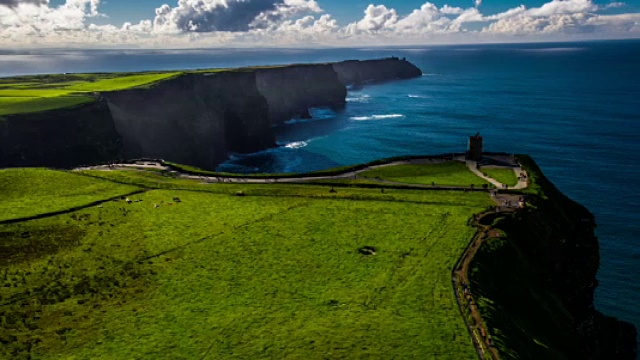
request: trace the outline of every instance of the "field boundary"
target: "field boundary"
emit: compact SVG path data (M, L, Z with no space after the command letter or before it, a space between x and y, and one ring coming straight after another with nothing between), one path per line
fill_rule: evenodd
M70 213L96 206L125 197L130 196L137 195L149 191L149 189L141 189L135 191L115 196L105 199L94 201L90 203L83 205L76 206L62 210L46 213L31 216L12 219L4 220L0 220L0 225L4 225L17 223L46 218Z

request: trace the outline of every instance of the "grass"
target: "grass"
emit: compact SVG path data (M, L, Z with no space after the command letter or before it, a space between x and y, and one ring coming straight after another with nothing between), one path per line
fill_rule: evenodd
M63 108L69 108L95 101L95 98L87 96L62 96L60 97L0 97L0 116L5 115L25 113L33 113Z
M32 179L71 174L92 184L106 182L95 177L109 178L111 186L146 186L149 191L131 197L133 204L114 201L68 214L0 226L0 306L0 358L159 358L385 358L391 355L401 358L473 359L477 356L459 312L451 286L451 269L476 230L468 225L469 218L492 204L486 194L445 191L387 190L340 187L335 194L327 186L271 184L203 184L157 173L88 171L81 174L58 173L26 173L15 178L8 192L25 199L36 180L44 190L46 181ZM365 256L357 250L364 246L375 246L377 255ZM234 196L241 190L245 196Z
M444 163L419 165L413 164L386 166L364 172L359 176L370 178L378 178L395 182L411 184L430 184L453 186L468 186L472 184L475 186L481 186L489 183L474 174L467 168L465 164L460 162L451 161Z
M179 76L183 72L167 72L165 73L140 73L84 74L27 76L23 77L0 79L0 115L31 113L63 108L68 108L95 101L94 92L101 92L114 91L142 87L147 87L162 81Z
M513 186L517 185L518 181L516 174L513 169L509 168L484 167L483 167L481 170L483 173L496 180L503 184L505 184L509 186Z
M131 185L118 184L100 179L94 179L67 172L42 169L9 169L0 171L0 217L0 221L29 217L63 210L74 207L81 206L99 200L130 193L140 189Z

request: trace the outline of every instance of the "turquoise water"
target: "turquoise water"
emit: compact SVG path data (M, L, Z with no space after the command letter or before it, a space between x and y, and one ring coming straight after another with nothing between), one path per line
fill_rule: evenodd
M381 84L350 92L347 109L339 113L317 108L313 121L296 121L276 129L281 147L246 156L242 155L221 166L221 170L283 172L309 171L404 154L426 154L464 151L468 136L478 131L484 135L487 150L527 153L533 156L551 180L566 194L588 207L597 217L601 251L600 283L596 297L596 307L603 312L633 322L640 330L640 309L636 299L640 297L640 212L637 207L640 189L640 41L617 42L510 45L479 45L392 49L268 50L121 51L56 51L24 53L0 50L0 75L59 72L124 71L201 68L378 58L392 55L406 57L422 69L426 75L418 79Z

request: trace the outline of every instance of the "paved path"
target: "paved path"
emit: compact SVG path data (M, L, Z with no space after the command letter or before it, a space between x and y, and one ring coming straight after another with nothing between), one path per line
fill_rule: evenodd
M478 169L478 165L476 161L472 160L466 160L466 164L469 169L476 175L481 178L489 182L497 188L499 189L503 189L505 185L490 177L486 176ZM512 168L515 174L518 179L518 183L514 186L510 186L507 188L512 189L519 190L527 188L527 182L526 178L519 177L524 171L520 166Z

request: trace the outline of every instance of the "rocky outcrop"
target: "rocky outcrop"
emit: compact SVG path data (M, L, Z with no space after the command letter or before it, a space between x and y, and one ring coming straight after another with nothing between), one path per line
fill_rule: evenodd
M94 103L67 109L49 111L41 113L5 116L0 121L0 167L29 167L46 166L62 168L105 161L118 158L121 152L121 145L120 136L115 127L111 113L105 101L99 100Z
M158 83L150 87L103 93L94 104L70 109L50 111L41 113L10 116L0 124L0 167L17 166L36 166L67 167L127 158L158 158L212 170L232 153L249 153L275 146L275 137L272 127L291 119L309 117L309 108L326 107L339 110L345 106L347 91L345 85L356 79L358 83L406 78L421 75L419 70L408 61L391 59L339 63L239 69L208 73L190 73Z
M409 62L405 59L391 58L386 59L362 61L353 60L335 63L332 65L341 83L346 86L353 85L362 85L367 83L403 79L408 79L422 76L422 71L417 67Z
M519 160L527 170L534 184L533 194L529 195L530 208L510 216L503 216L493 221L492 226L505 234L505 238L490 240L474 259L472 274L473 288L479 301L479 306L505 358L583 359L590 360L624 359L633 360L637 356L636 330L633 325L601 314L594 308L594 292L597 286L596 276L600 262L598 240L594 233L596 225L594 216L583 206L568 198L546 179L533 160L526 156L520 156Z
M302 65L262 69L256 70L256 82L258 90L266 99L269 105L269 117L273 125L280 124L293 118L301 118L308 117L309 108L320 107L328 107L337 110L344 108L346 101L347 90L340 81L338 75L330 64L325 65Z

